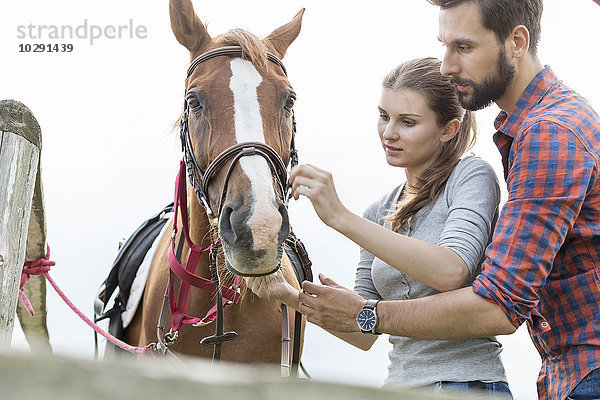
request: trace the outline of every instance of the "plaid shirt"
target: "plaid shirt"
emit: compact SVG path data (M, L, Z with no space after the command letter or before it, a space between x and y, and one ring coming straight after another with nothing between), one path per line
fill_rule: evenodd
M502 156L509 197L502 210L480 274L473 285L474 292L499 305L516 328L526 321L531 338L543 359L538 381L539 399L564 399L587 374L600 366L600 118L583 98L560 82L550 68L546 67L534 78L510 113L501 112L495 122L494 140Z

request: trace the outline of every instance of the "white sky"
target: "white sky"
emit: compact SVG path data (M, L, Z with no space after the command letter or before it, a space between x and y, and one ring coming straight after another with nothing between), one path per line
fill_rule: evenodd
M107 0L102 2L74 0L3 0L0 4L0 99L17 99L31 108L43 129L42 163L49 242L57 265L51 273L75 303L91 315L93 297L108 272L121 237L127 236L143 221L171 201L180 148L177 135L170 130L179 113L183 99L185 71L189 60L187 51L177 43L170 30L167 1ZM235 27L242 27L262 37L291 19L302 7L306 7L302 31L284 59L291 82L299 96L296 106L300 160L332 171L342 200L352 210L360 214L369 204L401 181L402 173L386 165L375 131L381 78L396 65L411 58L443 55L437 39L437 9L423 0L385 0L373 2L308 0L302 1L232 0L217 2L195 2L197 13L213 36ZM596 75L600 59L595 43L600 34L600 8L591 0L546 0L539 54L542 63L550 65L559 76L600 110L600 83ZM313 327L308 329L303 362L316 379L380 386L386 374L388 342L382 337L371 352L363 353ZM290 219L295 232L306 243L316 272L322 272L347 286L352 286L358 250L351 242L322 225L305 199L290 205ZM82 25L85 19L94 26L133 24L147 28L147 39L100 39L92 45L85 39L58 41L17 39L17 25ZM93 349L92 332L61 302L49 286L48 315L52 345L57 353L91 358ZM515 399L535 399L535 381L540 361L523 327L513 336L500 338L505 345L503 358ZM502 182L500 161L491 139L493 118L498 110L494 107L478 113L480 134L475 153L493 164ZM19 53L19 43L73 43L73 53ZM17 327L12 346L16 349L27 348Z

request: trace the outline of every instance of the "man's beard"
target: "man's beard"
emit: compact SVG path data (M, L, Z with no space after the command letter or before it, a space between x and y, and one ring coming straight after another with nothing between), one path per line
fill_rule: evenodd
M472 94L469 99L465 99L463 94L458 90L458 98L463 108L472 111L480 110L486 107L503 96L508 86L513 80L516 73L515 67L508 62L504 49L501 45L498 55L496 70L494 74L485 78L482 83L478 84L473 81L454 77L452 78L452 82L456 85L466 85L472 87Z

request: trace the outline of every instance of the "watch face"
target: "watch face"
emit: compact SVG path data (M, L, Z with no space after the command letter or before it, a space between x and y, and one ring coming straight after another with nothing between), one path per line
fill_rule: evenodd
M369 309L362 309L357 316L357 322L361 330L366 331L371 331L375 328L376 322L376 316L373 310Z

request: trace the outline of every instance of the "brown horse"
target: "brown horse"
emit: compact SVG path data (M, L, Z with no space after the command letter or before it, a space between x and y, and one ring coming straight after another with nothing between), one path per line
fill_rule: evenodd
M282 65L275 63L270 57L283 58L288 47L299 34L303 10L290 22L277 29L262 40L244 30L236 29L212 38L195 13L190 0L170 0L171 26L177 40L190 51L191 60L214 49L232 46L241 46L241 57L228 54L207 59L197 65L185 83L190 144L199 170L206 171L212 161L225 150L242 142L261 142L272 148L286 164L289 159L293 130L292 109L295 96ZM214 172L206 188L207 201L210 208L218 212L218 236L223 247L218 261L222 284L229 285L234 275L257 276L272 273L281 264L285 278L295 286L299 287L281 244L290 231L283 193L265 156L246 155L238 160L227 159ZM279 363L281 355L282 313L279 303L258 298L242 284L240 301L224 309L224 330L238 332L238 338L224 344L221 358L225 361L249 363ZM153 259L141 305L124 335L128 343L144 346L157 341L157 324L169 275L168 253L172 231L168 230L161 239ZM201 357L212 357L213 347L200 345L201 339L214 334L214 323L204 326L183 325L178 340L169 350ZM189 236L196 245L207 247L211 245L211 225L205 208L196 197L193 186L188 185ZM189 299L188 314L203 317L215 303L215 295L192 287ZM194 273L207 279L211 278L208 253L203 253ZM181 255L185 260L191 251L186 244ZM178 231L175 240L177 244L182 233ZM289 326L292 333L293 318L289 318ZM170 316L166 327L171 326Z

